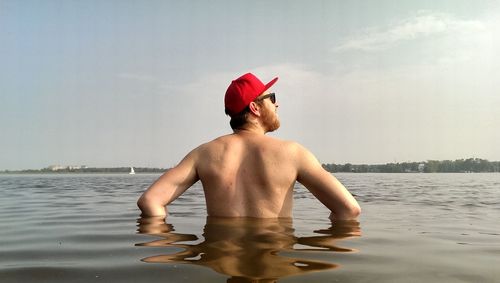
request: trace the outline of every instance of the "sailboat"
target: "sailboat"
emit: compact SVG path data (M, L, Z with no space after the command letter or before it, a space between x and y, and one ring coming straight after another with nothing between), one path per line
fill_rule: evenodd
M134 168L132 167L130 167L130 171L129 174L135 174Z

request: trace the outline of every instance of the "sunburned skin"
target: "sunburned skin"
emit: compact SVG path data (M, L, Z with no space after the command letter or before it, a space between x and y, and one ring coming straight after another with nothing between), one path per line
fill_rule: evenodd
M234 130L233 134L219 137L192 150L178 165L164 173L137 201L143 216L163 216L167 214L166 206L173 201L196 182L200 180L204 190L208 215L222 217L250 217L263 218L292 217L293 189L296 181L301 183L331 211L330 219L356 219L360 212L360 207L354 198L336 178L324 169L314 156L300 144L264 135L279 128L280 122L276 111L279 105L266 98L259 101L259 97L266 96L266 91L248 105L250 113L246 124L242 127Z

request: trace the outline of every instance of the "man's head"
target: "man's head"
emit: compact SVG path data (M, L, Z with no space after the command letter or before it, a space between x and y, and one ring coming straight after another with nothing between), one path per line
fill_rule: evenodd
M253 106L258 105L263 112L263 118L269 117L269 104L266 109L266 104L265 100L269 100L269 103L275 106L274 111L277 106L274 95L271 96L267 91L278 79L277 77L272 80L268 83L264 85L257 77L250 73L248 73L232 81L226 92L224 101L225 105L225 113L231 117L230 125L234 129L238 129L247 123L249 115L253 112L255 115L255 108ZM279 127L279 120L276 128L270 129L271 132ZM277 116L273 118L277 121Z

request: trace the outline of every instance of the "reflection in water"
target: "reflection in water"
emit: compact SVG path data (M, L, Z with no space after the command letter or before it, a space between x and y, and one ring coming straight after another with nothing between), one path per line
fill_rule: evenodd
M351 252L353 249L343 248L336 245L337 240L361 235L359 222L355 221L334 222L330 228L313 231L320 236L300 237L295 237L291 219L220 218L214 217L207 217L203 235L204 241L200 243L190 244L186 242L199 240L196 235L175 233L172 225L165 222L165 218L150 217L138 219L138 233L157 236L163 239L135 245L140 246L169 247L183 248L181 252L153 256L142 259L146 262L161 263L185 263L206 266L220 273L232 277L227 282L273 282L282 277L335 268L339 265L328 262L285 256L279 253L286 253L296 255L300 253L306 255L311 252Z

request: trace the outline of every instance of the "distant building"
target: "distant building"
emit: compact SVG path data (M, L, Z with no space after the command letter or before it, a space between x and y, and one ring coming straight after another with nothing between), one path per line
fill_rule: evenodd
M418 166L418 171L420 172L424 172L425 166L425 164L424 163L420 163Z
M47 168L52 171L67 170L72 170L85 169L88 167L85 165L72 165L68 166L56 165L51 165L47 167Z
M86 166L78 165L71 165L66 168L70 170L75 170L84 168Z
M67 168L67 166L55 165L51 165L47 167L48 169L52 171L56 171L63 170Z

